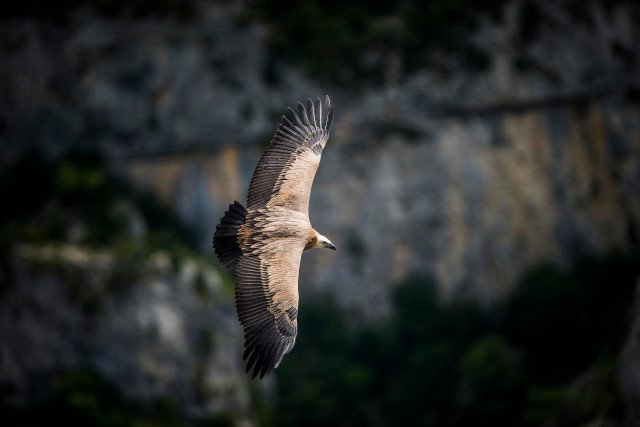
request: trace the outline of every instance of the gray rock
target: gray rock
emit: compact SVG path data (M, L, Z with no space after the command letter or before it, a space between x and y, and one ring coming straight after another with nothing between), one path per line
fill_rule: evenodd
M247 418L253 404L249 391L249 380L241 366L242 334L235 314L230 291L224 289L218 273L198 260L186 259L175 266L165 253L157 253L138 266L127 265L124 271L110 252L92 250L67 244L60 246L18 246L15 252L13 285L0 302L0 384L13 387L13 398L26 401L47 395L51 379L61 372L77 369L92 368L131 400L150 404L161 398L172 398L190 417L197 418L221 414L233 416L240 422L254 422ZM33 380L39 378L38 385L34 389Z

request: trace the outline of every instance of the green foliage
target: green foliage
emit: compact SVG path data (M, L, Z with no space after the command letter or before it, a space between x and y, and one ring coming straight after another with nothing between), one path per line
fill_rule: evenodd
M235 284L233 276L230 272L222 269L219 273L219 278L221 282L223 292L229 297L233 299L235 292Z
M90 371L69 372L59 378L54 388L54 410L68 413L67 419L73 424L79 425L112 426L125 425L130 411L121 396L106 382L96 374Z
M395 309L391 318L378 324L354 325L332 298L319 296L308 302L300 314L300 327L295 351L288 355L278 371L278 401L267 418L271 424L280 426L309 425L404 425L449 426L485 425L501 426L578 425L600 416L621 416L621 398L613 358L618 352L628 329L634 283L638 275L637 260L615 256L601 259L585 259L567 271L550 265L537 268L525 276L520 287L504 305L488 311L460 302L441 305L432 282L418 278L410 279L397 288L394 299Z
M509 425L522 412L525 401L525 376L515 350L511 348L503 337L495 335L488 335L471 344L462 356L458 366L458 398L461 409L459 416L469 424L494 425Z
M482 322L473 322L473 327L455 330L458 318L478 317L478 311L469 307L458 306L450 311L439 307L433 286L418 279L413 279L400 287L396 296L396 313L390 321L351 330L346 317L333 300L327 297L315 298L311 304L307 304L300 318L301 326L295 350L279 368L278 374L280 390L275 425L311 425L428 424L439 425L446 420L456 391L451 377L455 375L456 367L452 360L460 351L461 343L483 330Z
M598 416L621 412L622 400L621 391L615 380L616 376L616 364L612 357L601 357L596 363L588 372L589 378L588 382L573 393L572 398L567 406L575 418L589 419Z
M0 404L4 424L14 426L38 426L62 423L66 426L101 427L153 427L157 426L172 427L234 426L235 421L232 415L223 413L217 416L194 422L185 421L185 415L180 412L178 403L168 398L162 398L144 406L135 405L125 399L112 385L92 369L72 370L62 374L55 379L53 388L47 397L27 407Z
M348 410L349 402L348 398L353 386L345 377L345 373L350 367L345 358L346 354L344 350L348 344L343 315L333 301L328 298L321 298L318 303L306 311L304 321L310 326L300 333L296 341L296 352L299 352L300 363L284 364L280 367L281 373L278 378L298 378L299 381L281 382L280 387L280 404L286 409L285 413L279 410L274 411L275 425L330 425L340 418L340 414ZM327 375L327 368L331 374Z
M99 191L105 184L106 180L106 172L95 165L86 163L77 165L68 160L64 160L58 167L54 179L54 186L60 194L69 197L79 197Z
M535 425L548 424L565 426L582 425L586 424L591 420L605 417L622 418L624 411L624 405L619 384L617 382L616 364L612 357L601 357L586 373L582 374L578 380L578 386L572 386L568 384L530 388L528 394L528 406L524 414L525 419L528 425Z
M194 284L194 291L199 298L203 301L208 301L209 297L210 297L210 293L202 273L198 273L195 279Z
M553 266L542 266L527 274L511 298L507 313L505 332L511 342L524 351L524 365L539 382L550 384L567 381L586 369L602 354L615 354L626 334L626 326L629 321L629 306L634 290L634 279L637 275L637 268L629 260L616 256L605 259L586 259L581 261L570 271L565 271Z

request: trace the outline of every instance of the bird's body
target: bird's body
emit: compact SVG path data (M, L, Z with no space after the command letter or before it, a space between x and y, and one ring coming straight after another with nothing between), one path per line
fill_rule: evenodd
M334 112L327 96L325 103L308 101L306 110L302 104L298 104L298 115L292 109L292 118L283 117L271 143L260 159L251 180L246 210L238 201L229 206L214 235L214 249L220 261L224 266L235 270L236 288L236 306L245 337L245 349L244 360L248 358L247 371L254 367L253 376L260 374L261 378L279 365L282 359L294 346L297 332L298 300L298 274L302 252L313 247L336 248L329 240L315 231L309 220L308 210L311 187L320 161L321 155L328 138Z

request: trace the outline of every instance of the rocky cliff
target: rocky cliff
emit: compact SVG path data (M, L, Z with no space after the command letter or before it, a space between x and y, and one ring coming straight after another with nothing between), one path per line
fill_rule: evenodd
M184 219L198 228L202 250L209 249L211 231L232 199L244 200L251 171L287 105L330 91L336 106L336 124L314 187L310 213L315 226L338 243L339 253L305 255L301 280L303 288L332 288L346 304L369 313L386 311L389 288L410 274L433 276L446 296L461 294L491 302L510 290L525 267L547 260L571 261L576 255L626 249L637 239L640 216L640 111L633 95L637 89L637 29L625 5L611 11L592 8L593 21L572 20L560 7L548 6L536 38L523 45L520 34L525 6L518 1L506 5L500 25L490 20L476 30L474 43L491 57L490 66L483 72L460 72L444 77L428 69L391 85L359 95L314 82L297 69L274 61L265 27L242 19L246 12L241 2L226 4L198 4L198 18L185 24L170 18L135 21L95 17L89 10L77 10L65 26L39 25L28 20L9 21L4 29L3 81L4 161L8 161L30 145L54 154L74 145L98 147L112 156L116 167L175 206ZM563 31L561 25L572 25L572 31Z
M179 23L150 20L131 28L126 22L100 21L84 25L80 19L55 47L76 76L82 110L72 112L82 132L92 127L98 135L85 143L105 145L122 171L147 188L152 188L199 229L202 250L209 249L211 232L229 202L244 199L252 169L285 107L303 98L332 92L337 110L336 125L314 187L310 213L315 226L336 241L341 251L337 255L306 254L301 279L304 288L328 288L339 294L346 305L368 314L386 312L389 289L412 273L434 277L445 296L468 295L486 302L502 297L513 287L524 268L550 259L569 264L576 256L628 249L638 239L640 152L639 108L635 100L637 55L626 59L616 56L616 45L637 53L636 29L624 6L607 14L597 8L592 11L598 32L551 7L537 38L523 46L518 34L524 6L517 1L505 8L503 24L487 22L477 30L475 43L491 55L491 67L480 73L460 72L447 78L426 70L388 87L357 95L312 82L293 67L277 65L275 82L267 78L274 70L263 26L239 23L243 9L235 6L203 7L201 18L186 31ZM43 36L25 26L14 31L28 38L36 57L59 57L42 51ZM572 33L560 30L562 24L572 25ZM525 55L528 68L517 62Z
M230 291L224 289L216 271L192 259L174 265L168 253L159 252L133 265L127 264L108 250L93 250L70 244L37 246L22 244L15 247L13 263L13 285L5 294L0 305L0 340L11 345L4 346L0 359L2 385L12 384L14 402L19 404L33 399L46 398L49 390L45 384L55 383L57 376L64 372L91 368L109 382L118 385L126 398L151 405L159 399L168 397L183 407L189 417L200 418L217 414L227 414L242 420L250 411L252 400L248 390L248 382L239 363L242 348L241 335L229 297Z

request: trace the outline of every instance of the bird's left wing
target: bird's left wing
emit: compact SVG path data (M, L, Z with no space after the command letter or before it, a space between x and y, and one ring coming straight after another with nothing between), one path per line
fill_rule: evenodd
M278 366L282 359L294 346L297 333L298 295L298 277L300 261L304 245L300 242L283 239L276 239L269 243L256 243L254 251L241 257L235 272L236 284L236 306L239 318L244 330L245 346L243 361L248 359L246 371L253 369L253 378L259 374L261 378Z

